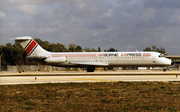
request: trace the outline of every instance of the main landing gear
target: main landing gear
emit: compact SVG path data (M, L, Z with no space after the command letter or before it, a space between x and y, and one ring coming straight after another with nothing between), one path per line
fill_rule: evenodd
M94 72L95 68L94 66L88 66L87 68L87 72Z

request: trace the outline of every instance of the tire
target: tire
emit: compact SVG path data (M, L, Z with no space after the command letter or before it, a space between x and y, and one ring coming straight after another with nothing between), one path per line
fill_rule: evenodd
M94 72L95 68L94 66L88 66L87 68L87 72Z
M164 72L166 72L166 69L163 69Z

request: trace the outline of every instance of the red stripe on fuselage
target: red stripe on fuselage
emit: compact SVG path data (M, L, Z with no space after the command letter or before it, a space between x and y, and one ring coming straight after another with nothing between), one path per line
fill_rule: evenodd
M81 53L83 54L51 54L52 57L90 57L103 56L103 54L87 54Z
M25 50L28 55L29 55L29 54L36 45L37 43L33 40L30 44L26 49L27 50Z
M151 54L149 53L143 53L143 56L151 56Z

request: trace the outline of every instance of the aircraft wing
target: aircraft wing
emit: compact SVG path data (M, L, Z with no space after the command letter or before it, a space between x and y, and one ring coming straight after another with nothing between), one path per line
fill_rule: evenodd
M82 65L86 65L99 66L108 66L109 64L108 63L96 62L70 62L70 64Z

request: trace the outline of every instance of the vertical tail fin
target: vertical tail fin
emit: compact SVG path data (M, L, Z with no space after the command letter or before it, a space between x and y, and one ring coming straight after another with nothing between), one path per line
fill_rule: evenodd
M48 51L44 50L32 37L28 36L24 36L22 37L16 37L15 40L16 41L19 43L20 43L20 44L25 50L28 56L38 56L38 54L41 54L48 53Z

